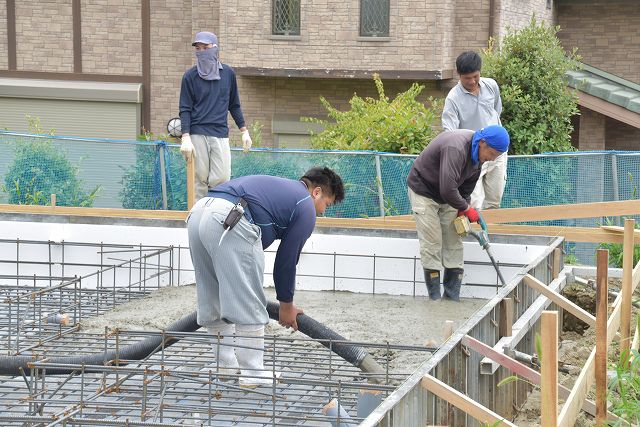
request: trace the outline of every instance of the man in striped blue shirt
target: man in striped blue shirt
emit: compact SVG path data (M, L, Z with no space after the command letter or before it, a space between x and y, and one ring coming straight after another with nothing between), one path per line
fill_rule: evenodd
M264 327L269 318L266 308L267 301L263 290L264 252L276 239L280 240L273 269L273 274L277 298L280 302L279 321L283 326L297 329L296 316L303 311L293 304L297 264L302 248L314 229L316 216L322 215L327 207L343 200L344 190L341 178L329 168L317 167L308 171L298 180L263 175L247 176L231 180L218 186L192 208L187 221L191 256L195 271L197 291L198 324L206 327L211 334L225 336L220 346L215 345L219 368L235 371L239 367L243 375L240 380L240 386L250 387L272 382L271 371L264 371L263 359ZM241 198L245 202L244 215L222 240L225 218ZM238 347L232 347L234 330L238 335ZM263 378L244 378L245 375Z

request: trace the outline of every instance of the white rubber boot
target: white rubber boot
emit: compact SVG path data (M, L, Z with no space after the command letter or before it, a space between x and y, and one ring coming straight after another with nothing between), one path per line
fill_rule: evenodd
M273 370L268 368L265 370L263 357L264 355L264 325L237 325L236 330L238 334L236 352L242 375L239 380L239 386L247 388L254 388L263 385L272 385L274 380L273 375ZM276 372L276 380L279 376L279 372Z
M233 347L236 343L235 332L235 325L224 322L217 322L212 325L207 327L209 334L213 335L213 353L216 359L214 363L208 368L220 374L237 374L239 370L239 364Z

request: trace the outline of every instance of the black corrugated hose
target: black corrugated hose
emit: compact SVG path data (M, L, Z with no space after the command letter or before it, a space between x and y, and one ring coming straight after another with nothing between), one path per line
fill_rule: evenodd
M172 336L170 332L193 332L201 328L197 323L197 313L193 312L168 326L164 336L153 336L122 348L118 352L111 350L99 354L76 356L60 356L47 358L47 363L56 364L85 365L85 372L91 372L91 365L98 366L117 359L124 360L141 360L162 348L163 337L165 348L178 341L179 337ZM346 343L336 343L332 341L346 341L346 339L321 323L306 315L300 314L297 319L299 331L312 338L322 340L321 343L353 365L370 374L383 374L384 370L362 347ZM0 375L21 376L21 369L27 374L32 367L32 363L36 361L33 356L0 356ZM275 302L269 302L266 307L271 319L278 320L279 316L279 304ZM71 373L78 368L46 368L47 375L59 375ZM326 340L331 340L331 344Z

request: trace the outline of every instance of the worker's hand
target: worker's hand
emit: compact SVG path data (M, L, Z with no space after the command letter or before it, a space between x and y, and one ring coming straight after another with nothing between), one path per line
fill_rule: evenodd
M298 314L303 314L303 310L296 307L292 302L288 303L280 302L279 315L279 324L287 328L290 327L297 331L298 329L297 321L296 319Z
M252 145L252 140L251 138L248 130L245 130L241 132L241 137L243 145L243 152L247 152L251 149Z
M187 133L188 134L183 134L181 140L182 141L180 149L181 154L184 156L185 160L189 160L190 157L195 157L195 149L190 137L191 136Z
M479 221L480 217L479 213L472 207L468 207L466 210L458 212L458 216L462 215L466 216L469 220L470 222L474 223Z

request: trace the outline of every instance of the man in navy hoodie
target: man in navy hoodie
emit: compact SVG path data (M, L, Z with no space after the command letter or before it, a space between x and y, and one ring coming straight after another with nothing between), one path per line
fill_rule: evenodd
M219 61L219 50L217 36L210 32L198 32L192 44L195 49L196 65L187 71L182 78L179 107L182 135L182 142L180 150L186 159L194 155L195 177L195 201L205 196L209 189L229 180L231 172L231 162L229 142L228 113L229 111L241 132L243 148L246 152L251 148L252 142L244 120L239 97L235 72L231 67Z
M280 302L279 321L281 325L297 329L296 316L303 312L293 304L296 276L296 268L302 248L314 229L317 216L322 215L327 207L344 199L344 188L341 178L328 167L316 167L309 170L298 180L263 175L245 176L221 184L194 205L187 220L190 251L195 271L197 294L197 323L208 328L209 334L225 337L213 346L217 358L217 368L228 373L241 369L240 386L249 387L272 383L272 372L263 368L264 326L268 323L267 302L263 289L264 265L265 261L264 250L276 240L280 240L273 268L273 275L277 298ZM240 202L244 203L244 214L236 225L225 234L224 223L231 210ZM235 350L233 337L234 333L238 335Z

